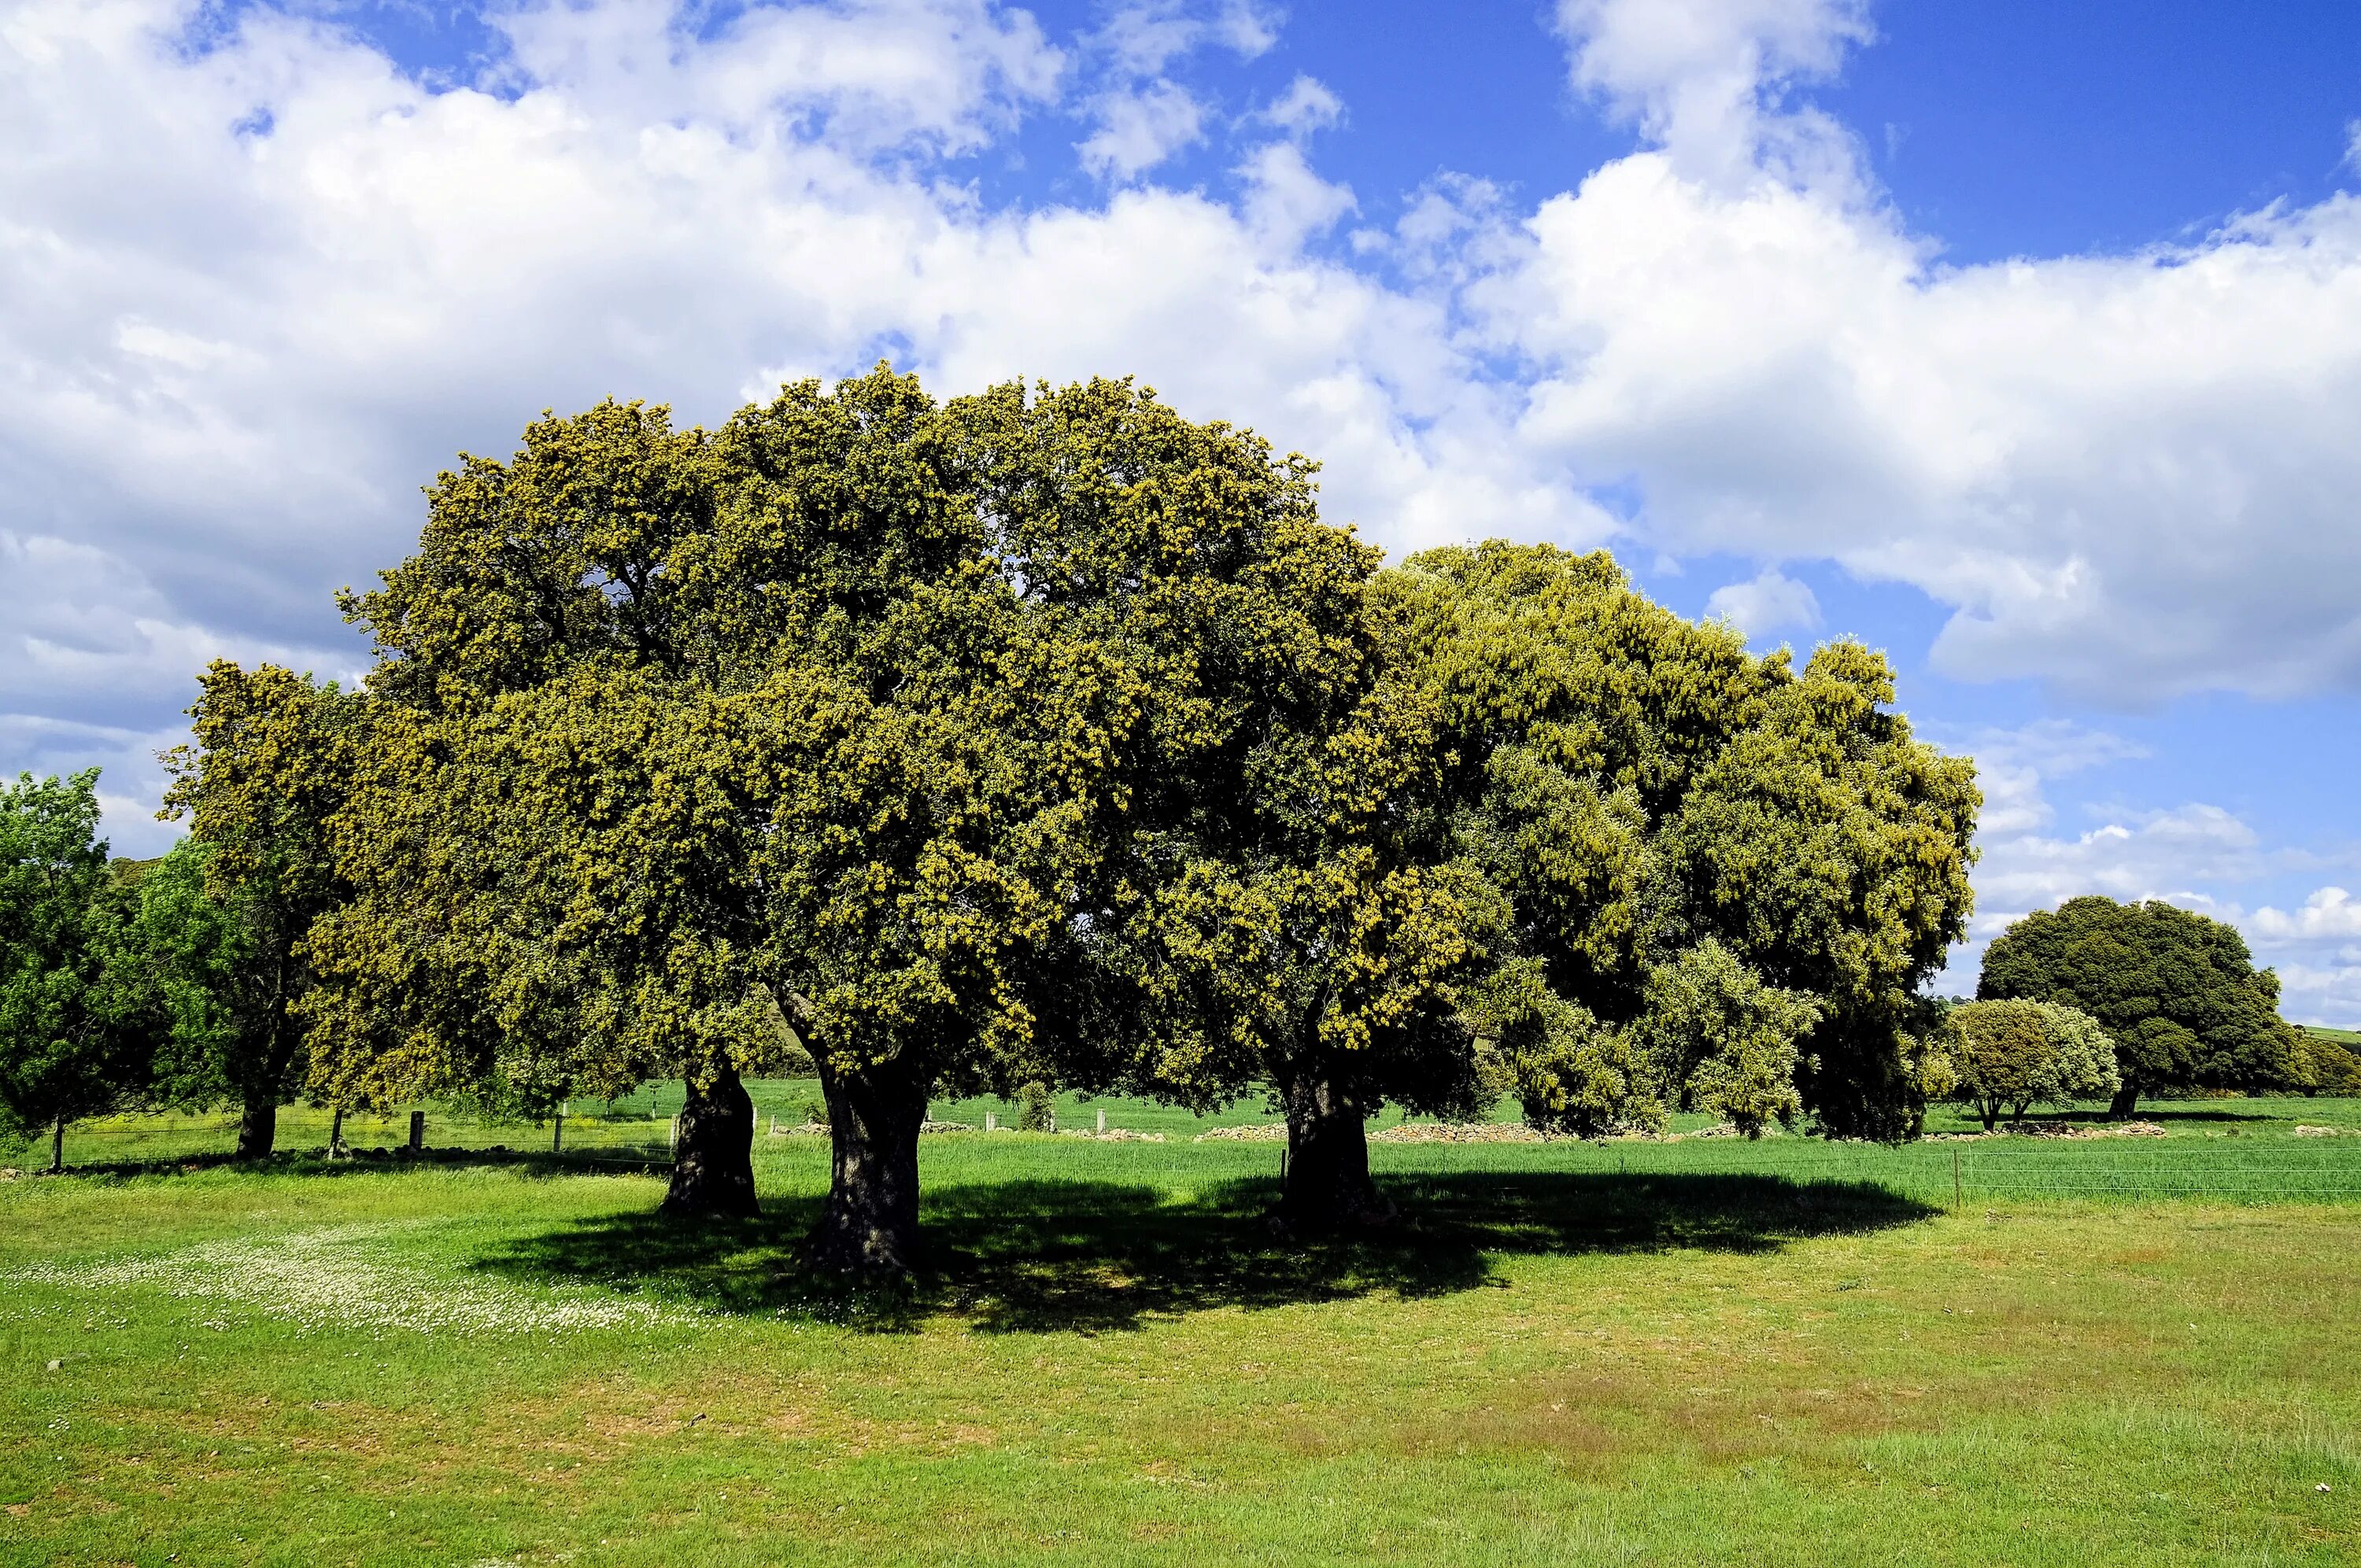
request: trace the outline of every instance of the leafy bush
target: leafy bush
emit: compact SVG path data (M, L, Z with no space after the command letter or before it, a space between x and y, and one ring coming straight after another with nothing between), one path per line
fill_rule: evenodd
M2119 1084L2114 1043L2092 1016L2062 1004L2004 1000L1970 1002L1952 1008L1946 1021L1957 1096L1976 1107L1987 1129L1994 1127L2004 1109L2021 1119L2035 1103L2061 1104L2081 1097L2114 1094Z
M1017 1091L1016 1130L1029 1132L1053 1132L1055 1128L1054 1099L1049 1090L1042 1083L1036 1081L1025 1084Z
M1643 1013L1632 1026L1639 1055L1680 1104L1719 1115L1747 1137L1759 1137L1770 1122L1791 1124L1803 1109L1796 1083L1800 1042L1822 1015L1823 1002L1807 993L1770 985L1717 940L1709 938L1649 975Z

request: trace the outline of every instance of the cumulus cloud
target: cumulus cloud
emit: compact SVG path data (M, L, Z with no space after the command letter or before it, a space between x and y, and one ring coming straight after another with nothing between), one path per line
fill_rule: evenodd
M1707 616L1729 621L1752 640L1773 631L1792 629L1807 631L1818 628L1822 619L1817 597L1807 585L1770 569L1747 581L1727 585L1715 590L1706 604Z
M1093 110L1099 127L1077 148L1083 166L1102 178L1127 181L1202 138L1203 107L1188 91L1170 82L1157 82L1143 88L1110 93L1094 101Z
M1343 101L1326 85L1308 74L1298 73L1285 93L1259 112L1259 118L1300 140L1314 132L1333 126L1343 118Z
M1824 0L1574 0L1561 7L1577 79L1629 105L1654 143L1543 203L1528 222L1525 258L1479 284L1495 341L1535 367L1527 432L1590 483L1628 486L1642 498L1637 529L1659 549L1833 559L1864 579L1911 584L1956 611L1934 650L1939 667L1967 678L2035 677L2106 702L2148 703L2210 687L2270 695L2361 685L2361 607L2345 588L2361 571L2350 497L2361 493L2361 202L2347 196L2234 217L2203 239L2129 254L1949 267L1878 197L1850 141L1777 90L1824 71L1866 31L1860 6Z
M2257 910L2252 918L2254 931L2263 939L2274 941L2300 940L2304 941L2361 938L2361 902L2356 902L2344 887L2327 885L2312 893L2301 908L2290 914L2267 905Z

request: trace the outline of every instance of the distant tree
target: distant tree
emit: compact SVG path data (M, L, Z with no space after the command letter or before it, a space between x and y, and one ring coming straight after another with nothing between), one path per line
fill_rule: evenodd
M127 879L112 874L99 828L96 769L60 779L21 774L14 784L0 785L0 1137L16 1142L49 1131L52 1168L61 1162L63 1130L71 1121L115 1110L145 1091L147 1075L146 1044L111 957L120 949L136 897Z
M138 922L167 1023L158 1091L183 1104L225 1099L241 1106L237 1157L265 1158L274 1150L278 1108L298 1094L310 1071L305 1029L298 1010L317 979L308 938L315 924L347 895L330 841L330 820L343 803L362 751L363 698L271 664L249 670L217 660L201 677L191 741L165 754L173 776L160 816L190 822L190 839L148 878Z
M2034 1104L2063 1104L2078 1099L2111 1095L2119 1084L2114 1046L2095 1019L2076 1009L2059 1004L2013 1000L1967 1002L1949 1009L1946 1019L1957 1095L1975 1107L1989 1131L2005 1110L2021 1121Z
M2085 896L2025 917L1997 938L1984 956L1977 993L1982 1000L2017 998L2068 1003L2093 1016L2115 1044L2120 1080L2111 1109L2119 1117L2130 1114L2140 1096L2177 1088L2256 1089L2291 1085L2301 1073L2296 1036L2278 1015L2278 980L2270 970L2256 970L2244 940L2234 927L2160 901L2122 904L2102 896Z
M2295 1080L2307 1094L2324 1094L2342 1097L2361 1097L2361 1050L2356 1050L2353 1037L2295 1025L2298 1044Z
M1892 710L1893 675L1882 657L1850 641L1824 646L1798 675L1784 651L1756 659L1731 628L1688 621L1638 595L1609 556L1496 543L1413 555L1381 582L1403 629L1396 637L1440 706L1437 743L1455 844L1508 905L1482 981L1462 986L1465 1009L1513 1068L1531 1120L1587 1135L1620 1119L1652 1120L1668 1103L1714 1101L1757 1127L1802 1108L1823 1132L1850 1136L1904 1137L1922 1118L1926 1005L1916 994L1965 929L1977 794L1971 763L1927 747ZM1773 1081L1786 1072L1794 1102Z

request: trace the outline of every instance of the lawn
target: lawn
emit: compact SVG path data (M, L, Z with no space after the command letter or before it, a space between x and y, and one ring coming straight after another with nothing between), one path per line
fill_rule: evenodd
M2295 1126L2361 1128L2356 1102L2224 1101L2154 1108L2165 1138L2017 1138L1870 1149L1796 1138L1605 1145L1378 1145L1374 1161L1410 1216L1400 1234L1371 1245L1286 1245L1264 1227L1279 1149L1252 1142L1108 1143L1031 1135L944 1135L924 1147L934 1272L907 1296L847 1297L797 1273L792 1250L826 1178L818 1139L759 1139L763 1219L684 1232L655 1221L656 1178L524 1157L218 1168L0 1181L0 1557L9 1562L521 1563L1244 1562L2353 1562L2361 1539L2361 1135L2296 1136Z

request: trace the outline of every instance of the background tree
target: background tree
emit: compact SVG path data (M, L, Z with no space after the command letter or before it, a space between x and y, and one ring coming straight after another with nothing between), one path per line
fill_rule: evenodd
M2017 1000L1985 1000L1957 1004L1946 1014L1947 1040L1957 1095L1976 1108L1989 1132L2005 1110L2020 1122L2035 1103L2062 1105L2081 1098L2112 1095L2119 1083L2114 1045L2094 1018L2070 1006Z
M341 805L363 747L363 698L271 664L250 670L218 660L203 675L192 715L193 740L164 756L173 777L159 817L190 821L189 846L168 859L139 920L160 988L166 1029L159 1091L181 1103L228 1098L241 1106L237 1157L266 1158L274 1149L278 1108L299 1091L310 1072L301 1004L317 980L307 939L314 925L346 895L329 842L329 820Z
M1424 553L1384 576L1384 589L1442 714L1438 741L1457 841L1510 908L1488 981L1470 993L1474 1013L1512 1064L1532 1119L1583 1135L1748 1082L1763 1114L1779 1113L1770 1083L1791 1047L1795 1100L1824 1131L1845 1135L1906 1136L1924 1114L1916 1062L1929 1022L1918 992L1965 929L1977 794L1971 763L1924 746L1894 712L1892 676L1882 657L1849 641L1824 646L1798 676L1784 651L1756 659L1731 628L1688 622L1634 593L1610 557L1499 543ZM1753 1042L1735 1058L1704 1047L1696 1003L1707 982ZM1675 1010L1661 1024L1643 1023L1653 1004Z
M2245 942L2234 927L2160 901L2123 904L2096 895L2068 900L2055 911L2036 912L2013 925L1986 950L1976 992L1981 999L2019 998L2066 1003L2094 1016L2114 1043L2121 1081L2111 1106L2116 1116L2129 1115L2140 1095L2174 1088L2256 1089L2290 1084L2299 1073L2296 1036L2278 1015L2278 981L2272 970L2256 969Z
M114 1111L143 1092L147 1077L145 1042L111 957L121 949L137 895L130 879L111 872L105 843L98 836L97 770L36 782L28 773L0 788L0 1138L17 1142L47 1130L53 1169L61 1164L63 1130L73 1120Z

